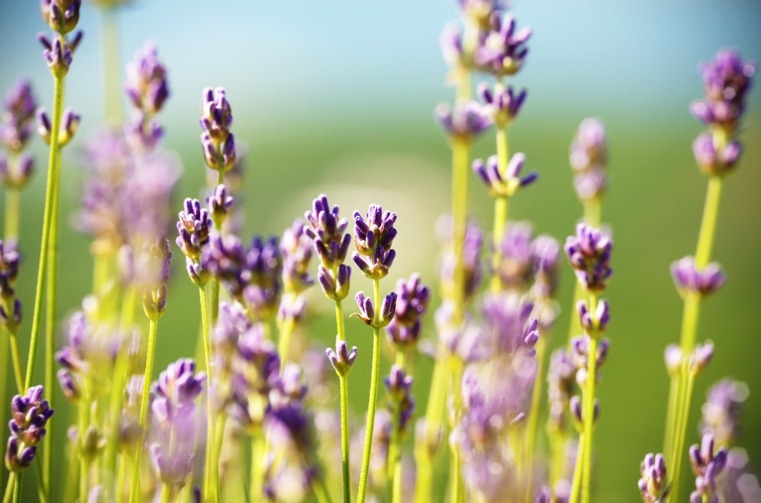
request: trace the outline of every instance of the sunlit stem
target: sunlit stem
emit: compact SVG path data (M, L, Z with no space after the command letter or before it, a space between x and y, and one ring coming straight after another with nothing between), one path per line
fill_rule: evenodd
M583 437L584 448L582 449L583 455L583 471L582 502L587 503L590 501L591 484L593 435L595 418L594 415L594 409L597 367L597 351L599 334L590 332L589 336L588 363L587 376L585 386L584 398L582 417L584 426ZM597 298L595 293L591 292L589 299L589 310L594 313L597 308Z
M544 370L544 363L547 340L546 341L547 334L541 334L536 346L536 357L537 366L536 375L532 392L531 406L527 420L526 445L525 452L527 453L525 466L527 474L534 474L534 459L537 442L537 432L542 398ZM528 477L525 502L529 503L532 493L533 477Z
M370 390L367 414L365 435L359 485L357 503L364 503L366 495L370 459L377 401L377 393L379 377L380 359L380 338L381 328L379 328L379 323L381 311L380 286L380 282L377 278L373 280L375 314L373 334L373 342L371 372Z
M350 503L351 499L350 456L350 440L348 420L349 401L348 396L348 383L347 376L339 375L340 410L341 426L342 475L342 491L344 503ZM335 300L335 314L338 340L345 341L346 337L342 304L342 300Z

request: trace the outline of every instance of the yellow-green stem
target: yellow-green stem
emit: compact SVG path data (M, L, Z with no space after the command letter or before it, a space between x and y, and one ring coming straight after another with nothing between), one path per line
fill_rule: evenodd
M18 224L20 216L20 192L18 188L9 185L6 190L5 213L5 221L4 238L6 243L14 242L18 242Z
M690 409L690 403L693 395L695 375L689 368L689 363L685 362L682 366L683 382L684 391L682 394L682 403L680 407L674 445L672 453L671 492L669 496L669 501L676 502L680 501L679 496L682 464L687 453L683 453Z
M329 494L326 488L323 480L321 476L313 477L311 486L316 498L319 503L331 503L331 499Z
M426 410L425 423L425 438L416 438L415 458L418 471L416 479L415 495L414 499L415 503L428 503L432 500L431 493L433 478L433 471L434 457L429 446L438 444L438 434L442 427L442 417L447 389L446 375L442 358L438 358L435 363L431 381L431 386Z
M249 502L252 503L262 500L264 468L264 457L266 453L265 439L261 433L256 433L252 439L251 456L251 477L250 485Z
M583 478L582 493L582 499L583 503L588 503L591 498L590 494L591 490L591 477L594 419L594 402L596 382L597 360L597 349L598 343L596 334L589 336L588 368L584 401L583 418L584 430L583 437L584 441L583 458L584 463L582 474ZM593 293L590 299L590 311L594 313L596 301Z
M509 198L505 197L497 197L494 201L493 243L492 262L492 274L490 282L490 289L492 293L499 293L502 289L502 280L500 272L500 266L503 259L501 245L508 220L509 204Z
M58 271L58 247L60 219L60 183L54 187L53 198L53 207L52 226L50 230L50 235L48 255L49 259L46 292L46 303L44 369L44 387L48 392L48 400L51 408L55 407L53 390L54 370L54 343L56 331L56 318ZM53 421L47 427L47 433L43 439L42 468L42 482L49 490L52 483L50 476L52 467L52 455ZM61 166L60 155L57 160L57 169L60 174ZM49 501L49 493L45 495L45 499Z
M8 335L14 376L17 388L17 392L20 394L24 394L24 381L18 344L18 340L16 334L9 331Z
M289 317L289 318L278 324L279 328L278 349L278 353L280 357L280 373L282 376L286 363L289 362L289 351L291 343L291 339L295 328L295 320Z
M146 356L146 361L140 405L139 420L139 425L143 434L145 434L147 422L150 385L152 380L152 373L154 362L156 338L158 319L152 317L149 321L149 329ZM130 495L130 502L134 503L140 500L140 470L142 449L138 447L135 451L135 455L133 465L132 479ZM138 445L142 445L139 440Z
M695 258L695 264L696 268L701 269L705 267L710 260L712 247L714 239L723 179L718 176L711 176L709 179L701 224Z
M3 499L3 503L10 503L12 500L16 485L18 476L20 476L15 472L10 472L10 474L7 482L5 491Z
M344 503L350 503L351 499L350 456L350 441L348 429L348 412L349 408L348 389L348 383L347 376L339 375L340 408L341 428L342 471L342 491ZM335 300L335 312L337 332L337 339L341 341L345 341L345 330L342 304L342 300Z
M213 501L220 501L219 467L224 439L224 433L226 425L227 415L221 413L215 422L215 435L213 456L212 460L213 474L212 485Z
M546 334L541 334L536 346L536 357L537 367L532 394L531 406L527 420L526 439L526 443L525 450L526 454L525 473L534 474L534 456L536 448L536 440L542 397L542 390L544 361L546 345ZM533 476L527 477L525 502L529 503L531 498L533 487Z
M601 199L597 197L583 202L583 206L584 214L583 218L586 225L599 228L601 224Z
M582 482L583 463L585 454L585 449L586 445L583 432L580 433L577 445L577 450L570 497L569 502L572 503L578 503L580 500L580 494Z
M454 429L455 426L460 419L462 408L462 403L461 384L463 372L463 364L457 356L450 356L448 361L449 373L451 379L450 388L453 401L454 413L451 418L450 429ZM451 455L450 460L451 501L455 503L463 503L465 500L465 495L461 467L461 458L458 446L454 443L450 442Z
M30 387L34 372L42 312L43 292L49 265L49 250L52 228L55 224L55 218L58 213L55 207L59 201L55 196L59 192L60 182L60 140L59 136L61 124L64 94L64 78L54 76L54 96L52 122L50 134L50 145L44 214L37 282L28 357L27 370L24 386L25 390Z
M369 473L369 466L376 409L380 362L380 335L381 331L379 324L381 308L380 291L380 282L377 278L373 280L375 314L373 322L374 325L370 388L363 453L357 502L364 503L366 495L367 482Z
M464 246L467 228L468 198L468 174L469 146L468 142L461 139L454 139L452 143L452 171L452 191L453 239L452 243L455 260L453 295L454 309L452 322L456 327L461 324L464 314L464 286L465 280L464 261Z

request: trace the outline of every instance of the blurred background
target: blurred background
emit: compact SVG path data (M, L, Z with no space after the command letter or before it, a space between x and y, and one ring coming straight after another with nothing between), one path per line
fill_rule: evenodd
M449 148L433 117L434 105L454 99L437 41L445 24L458 18L455 1L408 0L296 2L137 0L119 11L120 67L148 40L154 40L168 69L172 96L159 118L166 130L165 145L179 154L185 169L173 203L178 211L183 197L198 197L206 169L201 156L198 121L202 88L223 85L233 106L235 138L248 149L245 194L247 208L246 233L278 234L306 210L316 195L325 192L346 216L374 202L399 213L398 263L382 287L391 291L395 279L419 270L428 284L437 284L435 221L449 207ZM513 200L510 218L531 221L537 233L548 233L563 241L572 231L582 212L571 185L568 149L578 123L589 115L603 119L609 131L610 189L603 207L603 221L611 227L615 240L612 281L606 295L612 307L611 348L599 389L602 412L595 439L597 502L639 502L636 483L643 454L661 449L668 383L662 357L666 344L678 341L682 304L671 282L669 263L694 252L706 185L693 160L691 143L703 127L688 114L688 104L703 94L697 65L725 47L738 48L746 59L761 62L761 4L755 0L699 0L616 2L601 0L553 1L514 1L518 24L534 30L526 65L512 84L529 89L528 101L510 131L511 150L526 152L528 168L540 171L540 181ZM713 339L717 346L714 360L697 383L687 442L697 443L699 409L708 386L726 375L747 383L751 391L744 410L744 433L738 444L746 448L757 472L761 463L761 407L761 217L761 84L752 88L742 139L745 150L738 170L726 183L713 256L723 265L729 281L722 291L702 304L698 340ZM82 114L81 128L63 159L61 314L72 313L89 291L92 265L86 240L69 226L80 196L82 144L104 125L100 13L88 2L79 23L85 34L67 79L66 104ZM40 104L50 109L53 84L34 35L45 30L36 2L0 2L0 91L4 94L21 75L31 78ZM188 281L177 249L167 311L160 324L156 370L194 350L199 320L195 287ZM19 290L30 319L43 207L46 151L39 139L33 141L38 173L23 196L21 235L25 261ZM350 385L358 418L365 406L371 337L359 320L348 320L349 338L361 351ZM314 294L307 338L320 346L333 337L326 299ZM552 346L565 343L573 283L570 267L565 267L560 296L565 312L557 324ZM491 202L482 186L472 178L472 215L481 226L491 225ZM415 389L422 412L431 366L422 360ZM487 133L475 146L478 157L493 154L493 136ZM352 290L371 289L370 282L356 274Z

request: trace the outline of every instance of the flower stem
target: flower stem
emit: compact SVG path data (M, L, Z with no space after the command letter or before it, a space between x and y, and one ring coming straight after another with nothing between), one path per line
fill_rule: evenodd
M546 346L546 334L541 334L536 346L536 359L537 365L536 376L533 387L531 405L527 421L526 446L525 450L527 454L525 466L526 473L530 474L534 474L534 456L536 447L536 443L538 424L543 389L542 384L542 380ZM531 501L533 478L529 475L526 487L526 503Z
M9 185L6 190L5 213L5 227L4 238L6 242L18 242L18 227L20 208L20 192L18 188Z
M357 502L364 503L369 472L369 467L375 416L376 408L380 361L380 332L379 321L381 308L380 291L380 281L377 279L373 279L375 315L374 323L370 390L364 442L362 463L361 468Z
M455 355L449 357L448 364L451 381L450 388L453 401L454 414L452 414L451 419L450 429L454 429L461 416L462 406L462 398L461 387L463 372L463 362ZM451 501L457 503L461 503L465 501L464 487L462 477L460 452L458 446L454 443L450 441L451 456L450 461Z
M497 197L494 201L493 243L492 262L492 274L490 282L490 289L492 293L499 293L502 289L502 279L500 273L500 266L503 258L501 245L508 219L509 205L509 198L505 197Z
M682 460L686 457L683 452L689 415L690 404L692 397L694 388L695 374L689 370L689 363L685 362L682 366L682 375L684 375L682 382L682 387L684 390L681 397L681 405L678 407L679 411L678 420L672 453L672 473L671 492L669 496L669 501L678 502L681 476Z
M146 356L146 362L143 380L143 387L141 397L139 417L139 425L144 436L147 428L148 405L150 386L152 379L152 371L154 363L155 349L158 318L152 317L149 320L149 329ZM133 464L132 481L130 495L130 502L133 503L140 499L140 472L142 448L141 449L142 442L139 441L135 453Z
M249 501L251 503L257 502L262 500L263 492L264 458L266 454L266 448L264 435L260 432L255 434L252 440L251 457L251 475Z
M8 331L10 350L14 376L17 388L19 394L23 394L24 390L23 386L24 382L22 367L19 350L17 336L14 332Z
M714 239L723 179L718 176L711 176L709 179L700 230L695 258L695 266L699 269L704 268L709 262Z
M339 375L340 408L341 426L342 471L342 490L344 503L350 503L351 499L350 458L350 444L348 418L349 403L348 394L348 383L347 376ZM335 300L335 310L337 333L337 338L343 342L345 339L345 330L342 303L342 300Z
M415 459L418 471L417 473L414 499L415 503L428 503L432 501L431 492L433 479L434 453L430 446L438 445L438 436L442 423L442 417L446 392L446 384L444 366L440 358L435 361L431 382L431 386L426 410L425 423L425 438L416 438Z
M18 475L16 472L10 472L10 474L6 486L3 499L3 503L10 503L12 499L15 488L16 482Z
M50 263L49 259L50 241L53 227L56 223L58 200L57 196L60 186L60 164L59 159L61 150L59 141L64 95L64 77L54 76L54 96L51 131L50 130L49 168L46 187L46 192L42 234L38 272L28 358L27 369L24 385L25 390L30 387L34 372L42 312L43 292Z
M569 502L572 503L578 503L581 489L582 479L583 463L585 455L584 451L586 444L583 431L579 436L576 455L571 491Z
M592 332L589 336L588 367L584 397L583 420L584 428L583 469L582 474L583 478L582 487L582 501L586 503L590 502L592 454L594 419L594 402L596 382L597 360L598 334ZM590 293L589 306L590 312L595 312L597 301L595 293Z

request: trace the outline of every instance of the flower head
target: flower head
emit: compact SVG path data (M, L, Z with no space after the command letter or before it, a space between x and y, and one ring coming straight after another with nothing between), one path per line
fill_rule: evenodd
M441 104L436 107L435 114L437 119L442 127L451 139L463 142L468 142L475 137L487 129L492 125L492 121L482 106L474 101L469 101L464 103L458 102L452 110L447 104Z
M516 23L514 15L510 13L503 17L498 11L491 14L488 32L475 51L474 58L479 68L498 77L516 74L522 67L528 52L526 45L531 36L531 29L527 27L516 31Z
M668 494L668 482L665 461L663 455L659 453L654 455L649 452L645 457L640 466L641 477L638 482L638 486L644 503L659 503L663 502Z
M613 244L611 239L599 230L580 222L577 226L576 235L567 238L564 249L579 281L585 289L592 291L600 291L604 289L607 281L613 272L610 266L610 258Z
M141 110L149 115L158 114L169 95L169 91L167 79L167 72L165 67L158 59L156 44L148 41L142 49L136 52L134 60L128 67L125 88L127 95L135 108Z
M36 454L36 446L46 434L45 424L54 415L54 410L50 408L48 401L43 399L43 386L35 386L28 389L25 396L15 395L11 401L11 418L9 425L11 434L8 443L5 459L6 469L18 473L29 467Z
M357 210L354 214L354 240L357 251L353 253L352 259L368 278L379 279L385 277L396 256L396 251L391 248L393 241L397 234L394 224L397 218L395 213L383 210L381 206L373 204L368 208L365 219Z
M421 277L417 274L413 274L408 281L402 279L398 280L396 290L396 305L394 318L386 328L390 341L398 347L403 348L414 346L419 339L421 328L421 321L430 300L430 289L421 283Z
M605 190L607 181L606 168L608 157L607 137L604 124L599 119L587 118L581 122L571 145L570 154L570 163L574 171L574 187L580 200L589 201L601 197Z
M671 271L674 282L678 290L682 296L691 295L706 296L718 290L725 282L725 277L718 263L710 263L702 269L698 269L692 256L687 256L671 264Z
M23 149L31 133L31 124L34 119L37 106L31 84L28 80L20 80L7 93L4 101L5 109L2 115L2 122L0 126L0 139L7 149L17 153Z

